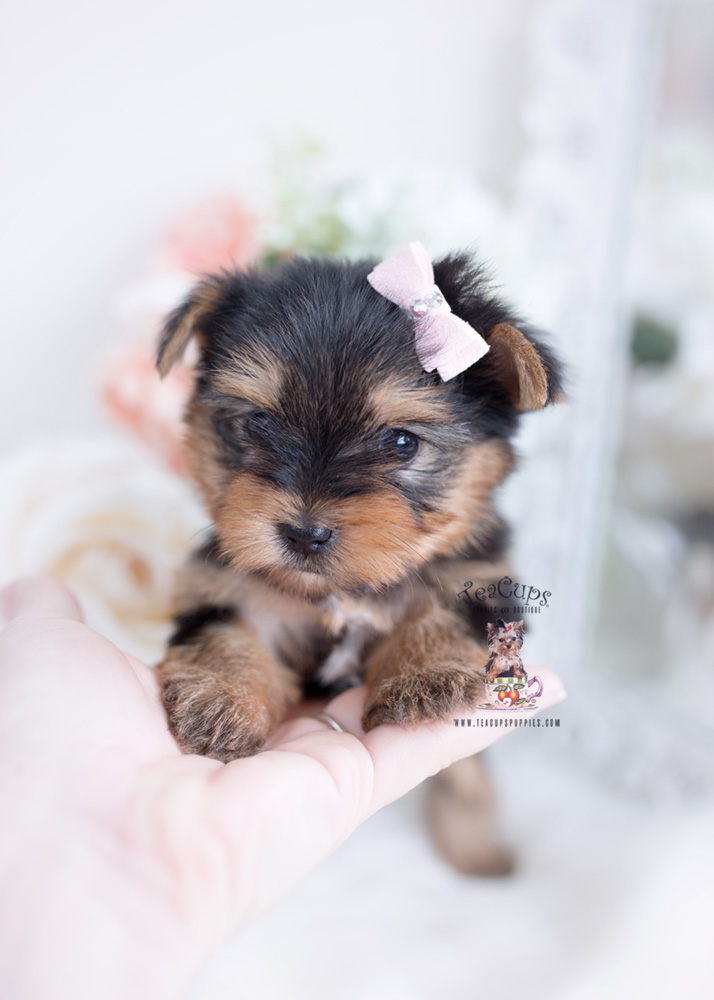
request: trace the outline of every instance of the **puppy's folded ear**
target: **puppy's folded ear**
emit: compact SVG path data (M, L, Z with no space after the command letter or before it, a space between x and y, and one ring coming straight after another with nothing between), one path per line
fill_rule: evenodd
M466 254L454 254L434 264L435 280L455 314L471 324L485 339L490 347L490 351L463 374L463 386L475 397L481 398L494 392L519 413L542 408L550 403L562 401L562 366L554 352L544 343L539 332L522 323L508 304L494 294L487 270Z
M229 279L228 275L209 277L195 286L188 296L166 319L159 342L157 358L157 368L162 378L169 372L173 365L181 359L190 341L194 336L204 340L207 335L208 320L213 316L221 298L226 292Z
M562 397L557 376L547 355L514 326L506 323L499 323L485 333L485 338L490 345L489 362L495 376L502 386L513 407L521 413L541 409L550 402L560 401ZM558 382L557 389L553 384L554 380Z

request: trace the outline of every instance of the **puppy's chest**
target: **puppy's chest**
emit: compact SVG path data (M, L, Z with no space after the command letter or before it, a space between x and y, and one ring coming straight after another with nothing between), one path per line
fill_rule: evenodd
M492 655L496 661L505 665L521 665L520 650L504 651L500 651L496 650Z
M400 595L390 600L343 596L332 596L314 606L272 592L254 595L244 606L245 618L274 655L304 677L314 679L322 686L357 683L362 679L362 666L366 655L376 642L393 631L409 612L409 605Z

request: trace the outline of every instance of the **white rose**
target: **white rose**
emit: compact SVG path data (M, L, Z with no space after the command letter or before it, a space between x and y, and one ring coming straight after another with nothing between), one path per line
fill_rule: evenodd
M27 447L0 460L0 585L22 574L46 574L65 582L79 595L88 624L127 650L151 662L160 659L168 632L174 572L208 523L187 483L156 464L150 455L129 441L108 437L62 438Z

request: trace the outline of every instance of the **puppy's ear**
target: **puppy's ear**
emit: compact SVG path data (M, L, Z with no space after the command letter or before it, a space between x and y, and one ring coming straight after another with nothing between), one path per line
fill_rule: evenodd
M562 366L555 354L542 340L539 333L521 322L509 305L494 293L488 271L466 254L454 254L434 264L435 280L455 314L470 323L488 342L491 350L463 374L463 385L481 399L493 389L518 413L542 408L550 403L562 401Z
M533 343L516 328L506 323L500 323L485 333L485 338L490 346L490 364L514 408L520 412L527 412L543 408L550 401L556 401L560 394L559 388L556 398L551 396L546 360Z
M207 321L213 314L219 300L225 290L226 278L220 276L210 277L196 285L188 296L166 319L159 342L157 361L157 368L162 378L169 372L173 365L181 359L192 337L205 338Z
M498 634L499 628L500 627L493 623L487 623L487 629L488 641L490 642L493 637Z

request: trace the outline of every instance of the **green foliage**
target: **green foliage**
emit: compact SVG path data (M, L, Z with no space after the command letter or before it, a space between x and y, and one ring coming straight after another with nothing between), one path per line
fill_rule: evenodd
M657 319L645 313L638 313L634 319L630 348L632 359L635 365L647 364L652 365L667 365L672 363L677 355L679 338L676 330Z

